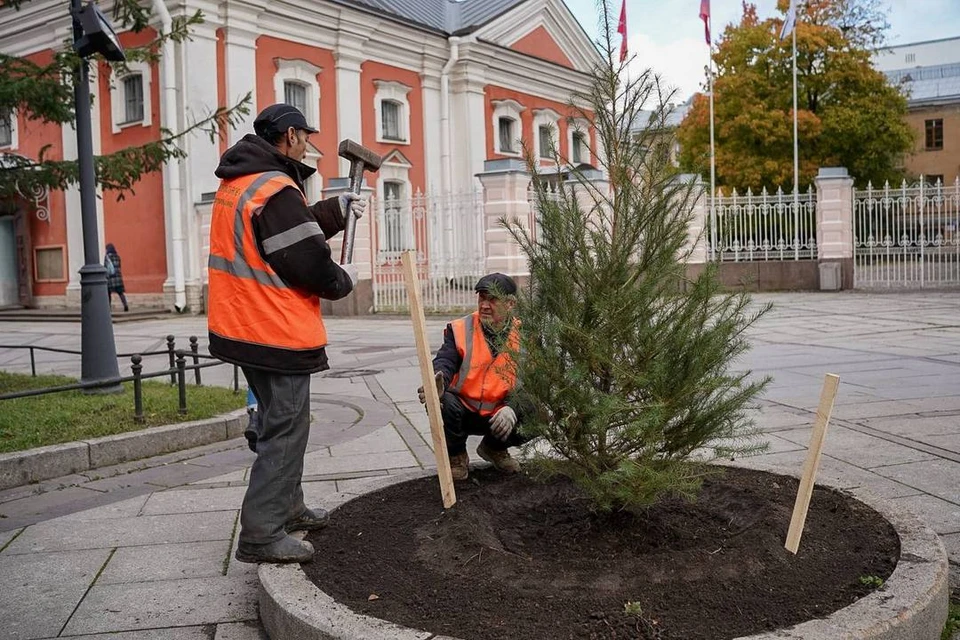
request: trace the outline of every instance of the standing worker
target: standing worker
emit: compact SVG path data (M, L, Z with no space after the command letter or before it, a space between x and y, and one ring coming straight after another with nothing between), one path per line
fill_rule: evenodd
M327 337L320 309L320 298L336 300L347 296L357 284L357 266L335 264L326 239L344 229L347 215L362 216L367 202L351 193L307 205L303 181L316 171L303 163L308 136L316 132L296 107L278 103L263 110L253 122L256 135L248 134L223 154L215 175L222 180L213 205L210 238L208 327L210 352L218 358L240 366L257 401L258 426L251 446L257 453L242 506L236 559L242 562L307 562L313 558L313 546L288 535L290 531L319 529L327 524L328 512L304 505L301 480L310 424L310 374L329 368L325 348Z
M520 469L518 462L509 454L508 447L522 445L527 439L517 432L524 412L512 394L516 386L516 373L512 356L519 348L519 321L513 317L517 287L513 279L503 273L491 273L480 278L475 287L478 297L478 311L448 324L444 332L444 340L433 361L437 394L440 398L441 412L452 476L454 480L466 480L469 475L469 458L466 448L468 435L484 436L476 453L503 473L517 473ZM422 386L418 391L419 401L425 404L425 394Z

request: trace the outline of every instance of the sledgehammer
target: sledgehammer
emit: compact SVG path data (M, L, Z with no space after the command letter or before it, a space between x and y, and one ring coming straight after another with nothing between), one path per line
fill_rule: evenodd
M350 161L349 186L350 192L359 195L365 170L366 171L378 172L382 162L382 157L352 140L346 139L339 144L338 151L339 156ZM357 218L348 211L346 215L345 228L340 260L340 264L351 264L352 260Z

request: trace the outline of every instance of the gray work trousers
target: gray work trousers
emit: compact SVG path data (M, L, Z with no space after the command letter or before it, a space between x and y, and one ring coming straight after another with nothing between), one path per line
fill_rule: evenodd
M310 375L282 374L243 366L243 372L257 399L260 422L257 443L257 457L251 469L248 486L241 508L239 541L245 544L268 544L281 539L286 535L284 528L286 522L302 514L305 509L301 484L305 451L309 436L310 418Z

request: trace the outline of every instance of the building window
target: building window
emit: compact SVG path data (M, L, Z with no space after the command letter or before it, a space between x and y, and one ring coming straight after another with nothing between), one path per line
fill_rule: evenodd
M909 53L905 55L905 63L914 63L916 59L915 53Z
M292 106L298 109L301 113L306 114L307 106L307 87L297 82L286 81L284 84L284 103Z
M936 187L943 185L943 181L944 177L942 174L929 174L924 176L925 181L928 185Z
M123 124L142 122L144 118L144 104L143 77L139 74L127 76L123 80L124 110L125 118Z
M383 210L381 240L381 250L390 253L396 253L409 249L408 232L402 201L404 187L404 183L393 181L384 181L383 186Z
M490 101L493 107L492 131L493 135L493 152L504 155L521 156L521 151L519 140L522 135L521 124L521 112L526 109L519 103L510 99Z
M553 161L560 148L558 135L560 114L549 108L533 109L534 120L533 125L536 133L534 153L536 157L543 161Z
M11 147L13 144L13 114L9 113L5 114L0 114L0 147Z
M586 155L584 151L585 141L585 135L581 132L575 132L572 139L573 141L571 157L574 164L580 164L584 162L584 158Z
M111 128L113 134L119 134L123 128L134 126L152 127L152 110L148 102L151 98L152 68L147 62L131 62L126 65L130 72L126 75L114 78L110 84Z
M383 100L381 104L382 134L384 139L395 141L403 141L400 125L400 115L402 107L399 103L391 100Z
M928 150L939 150L943 149L943 119L932 119L925 121L925 148Z
M514 147L515 137L514 131L515 125L515 120L511 118L501 117L498 121L499 148L502 153L517 153Z
M374 102L376 125L377 142L407 144L410 138L409 133L410 106L407 96L412 88L396 81L374 80L376 91Z
M546 125L541 125L538 130L539 140L539 158L548 159L552 157L553 133L553 127Z

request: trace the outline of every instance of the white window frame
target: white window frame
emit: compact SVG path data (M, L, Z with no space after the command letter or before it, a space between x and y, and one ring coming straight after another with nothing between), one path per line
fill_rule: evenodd
M318 149L311 144L308 139L306 153L302 163L318 170L304 181L305 197L308 205L315 203L321 199L323 191L323 179L318 169L318 165L322 155Z
M277 70L274 76L275 103L285 103L285 93L284 86L285 82L293 82L302 85L306 88L306 110L304 116L308 124L319 131L322 130L320 119L320 109L321 91L317 76L322 72L322 68L302 59L291 59L275 58L274 62Z
M374 102L376 129L376 141L382 143L396 145L410 145L410 107L408 95L412 88L399 82L383 80L374 80L376 91ZM400 112L398 116L399 131L400 139L396 140L384 136L382 112L382 103L386 100L398 103Z
M311 91L309 87L300 81L288 80L284 80L283 84L284 98L283 102L286 104L297 107L298 106L286 101L288 87L294 87L302 90L304 95L304 104L302 112L306 110L309 103Z
M569 123L567 139L568 147L567 160L568 164L574 165L573 154L574 134L578 132L583 134L585 148L583 150L583 154L578 164L589 164L595 166L592 150L592 138L590 124L587 120L581 119L571 119Z
M521 114L526 108L515 100L508 99L490 101L493 107L492 122L492 131L494 152L501 155L516 157L522 157L522 150L523 126ZM518 134L514 140L517 146L516 150L502 150L500 143L500 133L499 122L500 118L509 118L514 120L516 124Z
M9 112L11 135L11 140L9 145L4 145L0 144L0 149L9 150L14 150L18 149L18 111L14 109Z
M553 162L553 156L549 156L545 157L541 155L540 140L540 127L545 126L551 127L553 131L552 136L554 145L559 154L559 126L560 114L549 108L537 109L533 110L534 118L533 124L534 128L534 153L537 160Z
M388 159L381 165L377 181L378 219L377 223L378 237L378 258L383 259L399 259L401 251L390 251L386 249L386 226L385 221L386 205L384 184L388 182L400 183L402 185L400 202L401 216L401 228L405 246L412 248L416 246L413 229L412 211L410 205L412 201L412 187L409 177L410 164L394 157Z
M152 127L152 83L153 75L151 66L146 62L131 62L126 65L130 73L113 78L110 84L111 116L111 127L112 133L116 134L129 127L137 126ZM126 101L124 80L132 75L138 75L142 76L143 102L143 120L126 122Z

